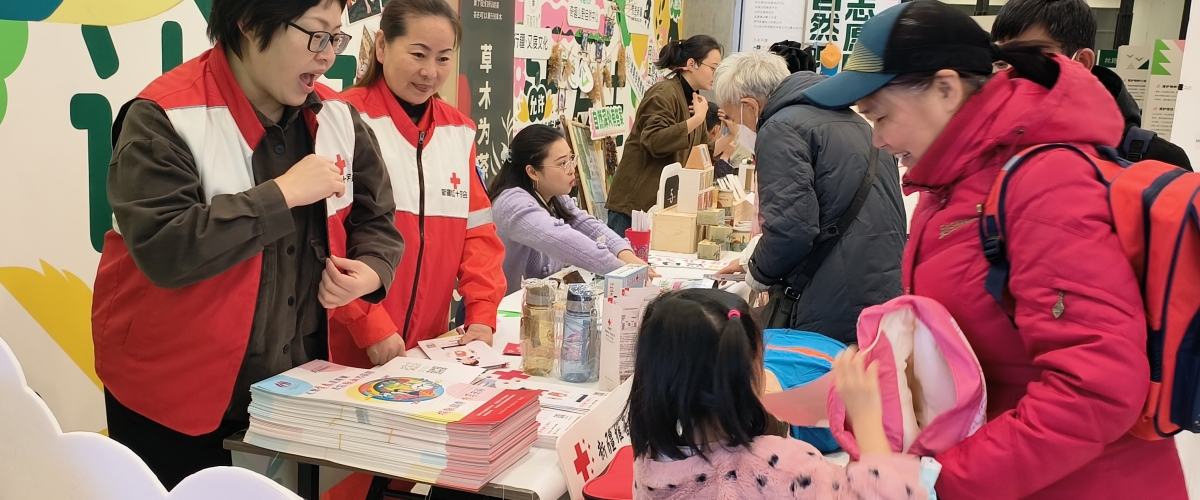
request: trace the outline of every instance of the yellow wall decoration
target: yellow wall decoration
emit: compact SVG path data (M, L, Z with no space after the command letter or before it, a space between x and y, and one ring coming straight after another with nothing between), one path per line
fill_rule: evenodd
M103 26L113 26L143 20L160 14L169 10L182 0L63 0L62 4L44 21L49 22Z
M91 332L91 317L92 291L79 277L69 272L62 272L41 260L42 272L22 267L0 267L0 283L50 336L59 346L100 389L101 383L94 370L94 353Z

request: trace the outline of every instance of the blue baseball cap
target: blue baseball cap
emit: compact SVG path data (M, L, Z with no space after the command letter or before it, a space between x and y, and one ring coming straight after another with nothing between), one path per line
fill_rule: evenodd
M865 22L851 55L839 73L805 90L803 94L807 100L822 108L835 109L845 108L881 89L899 75L932 72L949 69L965 73L991 74L994 50L989 34L964 12L936 0L918 0L891 7Z

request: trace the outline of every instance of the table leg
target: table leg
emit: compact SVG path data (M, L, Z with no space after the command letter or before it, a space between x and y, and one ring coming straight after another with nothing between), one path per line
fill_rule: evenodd
M319 473L319 467L313 464L297 463L297 488L299 496L305 500L320 500Z

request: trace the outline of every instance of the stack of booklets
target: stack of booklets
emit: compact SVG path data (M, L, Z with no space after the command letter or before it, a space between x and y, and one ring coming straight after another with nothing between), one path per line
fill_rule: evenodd
M398 358L373 369L350 368L323 361L313 361L251 386L250 425L244 442L276 451L326 460L357 468L426 483L477 491L528 453L538 437L538 391L471 385L484 370L453 363L407 358Z
M577 420L606 398L607 393L558 384L535 382L524 380L500 380L485 378L476 382L481 385L509 389L540 391L539 403L542 409L537 416L539 426L536 447L554 449L558 439Z

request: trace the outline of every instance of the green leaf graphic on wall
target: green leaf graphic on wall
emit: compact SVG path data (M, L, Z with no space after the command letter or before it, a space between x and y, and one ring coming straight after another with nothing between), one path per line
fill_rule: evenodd
M119 67L119 60L108 27L104 26L81 25L81 31L87 48L97 75L102 79L106 79L115 74Z
M166 73L183 62L183 39L182 28L177 22L171 21L165 21L161 28L161 47L162 45L161 57L162 73Z
M7 109L8 94L5 79L15 71L20 64L26 51L28 39L28 23L23 21L0 21L0 123L2 123Z
M211 8L213 0L195 0L195 3L203 16L206 22L208 22Z
M26 21L40 21L45 19L51 15L61 5L62 0L14 0L0 3L0 19Z
M1171 75L1171 70L1164 66L1164 64L1171 64L1176 61L1172 61L1168 58L1168 54L1176 51L1163 40L1156 40L1153 54L1151 70L1151 75L1155 75L1166 76Z
M104 235L112 226L112 209L107 200L106 187L107 170L112 154L111 136L112 112L108 99L100 94L76 94L70 101L70 119L73 127L87 132L88 154L89 218L89 228L90 240L94 249L98 252L102 251Z

